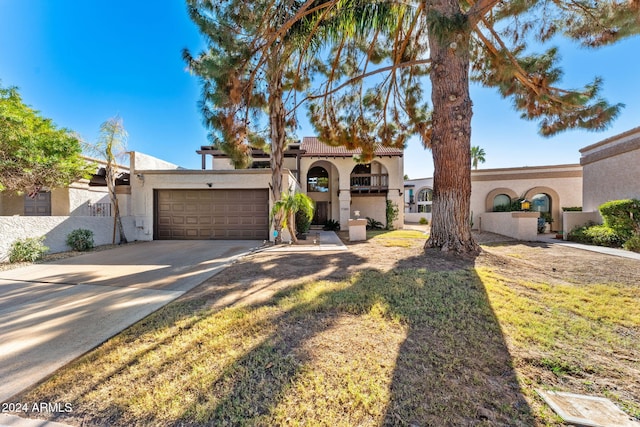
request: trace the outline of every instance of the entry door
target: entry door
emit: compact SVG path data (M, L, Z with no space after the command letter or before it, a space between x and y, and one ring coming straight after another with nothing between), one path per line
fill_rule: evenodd
M324 225L329 218L329 202L324 201L315 202L316 204L314 215L312 222L313 225Z

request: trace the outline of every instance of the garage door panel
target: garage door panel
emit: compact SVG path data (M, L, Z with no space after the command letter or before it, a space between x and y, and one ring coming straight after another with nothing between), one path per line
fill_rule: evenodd
M262 240L268 238L269 223L268 216L268 190L155 190L156 204L154 238L159 239L257 239Z

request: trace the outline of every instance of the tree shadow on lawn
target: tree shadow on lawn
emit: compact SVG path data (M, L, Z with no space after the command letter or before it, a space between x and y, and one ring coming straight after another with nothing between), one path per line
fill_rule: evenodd
M498 321L492 311L481 281L471 267L474 260L448 259L461 268L436 271L429 269L404 269L403 266L425 261L424 256L402 261L392 272L366 271L356 275L353 282L340 287L311 291L308 285L301 285L279 292L266 304L287 306L281 317L274 320L274 333L226 369L224 375L209 386L215 398L208 400L204 396L187 410L182 421L218 425L280 425L292 420L309 425L382 425L452 426L473 425L533 425L533 417L520 388Z
M481 281L473 269L473 260L461 260L428 253L403 260L388 272L369 270L353 273L347 281L341 278L361 261L356 254L300 255L295 262L313 266L312 271L330 280L302 279L265 299L227 310L205 309L190 316L172 304L129 330L131 340L122 339L103 350L108 355L139 336L152 336L157 340L133 353L107 375L97 376L82 388L88 393L110 388L113 376L127 375L125 383L135 384L130 395L113 402L93 402L89 399L79 405L71 420L113 425L152 424L175 425L418 425L533 425L533 417L522 394L499 325L491 309ZM289 262L285 258L252 259L254 271L275 283L299 270L278 270L278 262ZM206 287L179 303L196 312L205 300L229 295L223 286L222 294L206 294ZM222 315L229 324L215 334L205 328L201 334L185 335ZM82 401L86 393L76 391L74 396L37 394L30 397ZM89 355L75 367L90 372L99 355ZM140 411L129 404L146 400L156 406ZM149 357L160 361L145 368L141 362ZM172 371L174 364L183 363L183 371ZM56 388L65 390L63 377ZM233 278L234 270L229 268L227 279ZM436 269L448 262L448 268Z

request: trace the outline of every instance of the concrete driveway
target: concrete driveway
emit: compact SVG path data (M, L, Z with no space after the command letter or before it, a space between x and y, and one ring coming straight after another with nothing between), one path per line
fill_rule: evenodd
M261 245L261 241L208 241L156 241L135 244L38 265L0 272L0 402L8 401L10 397L43 379L59 368L208 279L238 257Z

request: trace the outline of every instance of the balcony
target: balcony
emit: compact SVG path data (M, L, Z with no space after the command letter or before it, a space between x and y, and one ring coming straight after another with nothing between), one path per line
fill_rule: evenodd
M373 194L386 193L388 190L388 174L351 174L350 179L351 194Z

